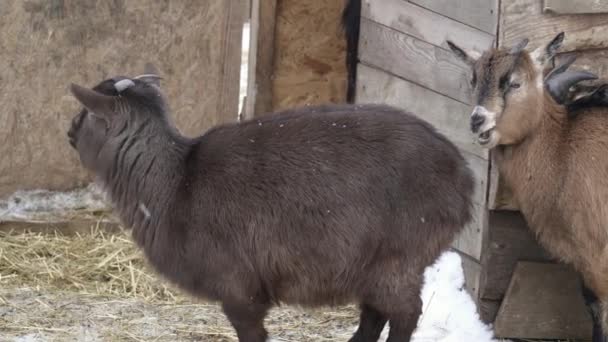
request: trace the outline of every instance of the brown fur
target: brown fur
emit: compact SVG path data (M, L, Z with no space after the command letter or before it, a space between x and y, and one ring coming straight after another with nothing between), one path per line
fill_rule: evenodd
M84 166L94 172L108 191L122 220L133 229L133 237L158 272L193 295L221 302L241 341L263 342L267 336L262 321L272 304L283 303L311 306L359 303L362 309L360 327L351 341L377 341L385 322L390 321L389 342L408 342L421 312L422 273L450 244L458 233L471 218L472 174L456 147L430 125L409 114L390 107L374 105L359 106L349 105L314 106L273 114L250 121L216 127L196 139L186 139L171 126L163 98L156 88L134 79L134 86L118 94L114 89L115 80L106 80L95 88L96 92L76 87L72 91L87 108L75 118L69 133L71 143L77 150Z
M535 64L528 52L524 51L520 54L509 54L506 49L488 51L472 65L479 79L487 79L489 95L479 101L481 89L476 89L476 98L478 105L489 107L491 111L498 113L494 133L496 138L494 152L496 156L501 176L511 188L521 211L540 242L552 255L573 266L582 274L585 284L603 304L603 319L596 311L594 319L602 321L605 336L608 331L607 313L608 301L608 157L608 113L606 108L587 108L575 118L568 118L567 108L557 104L539 85L539 79L543 77L544 66ZM499 78L512 69L513 76L522 86L515 91L503 92L498 88Z

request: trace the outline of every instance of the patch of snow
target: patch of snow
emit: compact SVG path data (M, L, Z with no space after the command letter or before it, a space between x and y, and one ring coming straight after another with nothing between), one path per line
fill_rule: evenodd
M0 222L11 221L26 221L30 222L37 221L52 222L68 215L74 212L94 212L107 211L111 208L103 192L93 184L87 187L67 192L59 192L44 190L39 190L17 191L7 198L0 201Z
M13 339L13 342L44 342L48 341L48 339L39 333L31 333L29 334L17 337Z

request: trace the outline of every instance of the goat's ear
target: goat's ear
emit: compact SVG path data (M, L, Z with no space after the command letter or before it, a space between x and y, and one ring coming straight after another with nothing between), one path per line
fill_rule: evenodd
M101 94L95 91L72 83L70 87L71 92L80 103L91 112L94 114L108 119L115 115L115 97Z
M554 58L562 44L564 40L565 36L565 32L560 32L547 44L543 46L538 47L532 54L533 61L538 67L542 69L546 69L550 67L554 67Z
M455 55L460 59L466 63L471 66L474 65L475 61L480 57L480 53L473 51L466 51L463 49L459 47L451 41L447 40L446 42L448 46Z
M135 79L138 79L150 84L152 84L160 88L160 81L161 79L160 74L157 68L151 63L146 63L144 69L144 73L141 75L135 77Z

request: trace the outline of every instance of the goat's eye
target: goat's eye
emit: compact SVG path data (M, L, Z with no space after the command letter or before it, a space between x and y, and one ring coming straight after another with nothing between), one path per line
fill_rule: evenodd
M515 89L520 88L520 84L518 83L511 83L510 85L510 89L511 88Z

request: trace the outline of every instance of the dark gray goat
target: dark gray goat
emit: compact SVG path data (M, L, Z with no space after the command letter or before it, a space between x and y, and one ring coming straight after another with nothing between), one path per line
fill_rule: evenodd
M131 228L134 239L149 261L159 273L193 295L220 302L241 341L263 342L268 337L262 321L272 305L282 303L308 306L333 305L357 302L362 308L360 326L351 341L377 341L386 321L390 322L390 342L409 341L421 311L420 293L424 271L450 244L471 218L471 201L474 185L473 175L456 147L430 125L410 114L383 105L334 105L309 107L272 114L249 121L221 125L194 139L183 137L170 121L167 107L156 76L130 78L121 77L105 80L92 89L72 84L71 92L85 108L73 120L68 136L83 165L94 174L107 191L122 221ZM158 74L149 66L148 74Z

